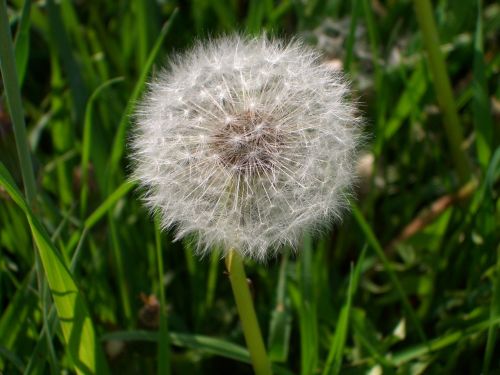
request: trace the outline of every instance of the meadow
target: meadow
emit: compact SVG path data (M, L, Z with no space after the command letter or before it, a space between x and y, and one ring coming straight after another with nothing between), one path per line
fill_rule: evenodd
M500 125L500 4L492 0L401 0L260 0L196 0L62 1L0 0L0 57L2 78L0 105L0 374L253 374L225 265L218 251L199 258L190 240L175 241L173 232L160 230L159 222L141 203L141 192L130 178L129 140L134 110L149 80L175 54L208 37L236 31L248 35L268 34L287 39L298 37L322 52L325 64L344 71L350 81L363 122L364 145L359 155L358 178L350 205L342 220L323 232L306 234L297 252L287 248L266 263L247 260L245 265L258 318L274 374L500 374Z

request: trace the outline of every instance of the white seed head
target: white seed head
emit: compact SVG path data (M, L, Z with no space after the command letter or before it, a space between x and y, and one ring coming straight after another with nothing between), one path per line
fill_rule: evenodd
M298 41L285 42L264 37L250 38L236 35L197 44L191 51L174 58L167 70L162 71L151 84L136 113L135 131L131 141L134 177L145 189L145 201L150 208L161 213L163 228L176 227L177 239L194 232L200 253L205 253L214 246L227 250L234 248L244 256L262 260L273 254L284 245L295 247L304 231L321 228L332 219L339 218L353 180L356 150L360 139L359 123L354 106L348 103L349 86L342 75L321 64L319 54Z

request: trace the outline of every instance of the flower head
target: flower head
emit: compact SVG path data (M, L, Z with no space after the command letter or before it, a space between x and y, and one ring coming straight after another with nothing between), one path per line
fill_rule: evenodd
M196 233L199 251L205 252L214 245L227 250L234 248L243 255L262 260L285 244L295 246L305 230L315 229L339 216L352 183L356 149L359 141L359 122L352 105L347 102L349 87L343 77L320 63L320 54L296 41L287 43L265 37L251 38L232 36L197 44L191 51L176 57L165 70L153 81L136 114L136 125L132 143L135 177L146 190L145 201L149 207L160 212L164 228L175 227L179 239L190 233Z

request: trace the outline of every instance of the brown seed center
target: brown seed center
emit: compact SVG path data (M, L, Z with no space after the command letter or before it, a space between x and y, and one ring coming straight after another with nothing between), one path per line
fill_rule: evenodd
M216 133L211 137L210 146L214 152L218 155L219 160L228 168L239 173L250 174L257 173L272 169L274 159L278 152L282 142L280 134L274 123L274 119L261 113L252 111L246 111L242 113L228 117L224 123Z

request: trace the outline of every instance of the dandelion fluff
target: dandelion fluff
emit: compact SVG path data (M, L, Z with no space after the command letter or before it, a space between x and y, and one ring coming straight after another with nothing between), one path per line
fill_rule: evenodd
M147 206L161 213L163 228L176 228L177 239L195 232L199 251L205 253L215 246L228 250L234 247L242 256L263 260L285 245L296 246L303 231L320 228L340 216L353 180L355 153L359 140L359 122L353 106L348 101L349 87L342 75L321 64L319 54L298 41L285 42L264 37L250 38L239 36L230 36L198 44L190 51L174 58L169 65L151 84L136 113L135 129L131 144L135 178L144 187Z

